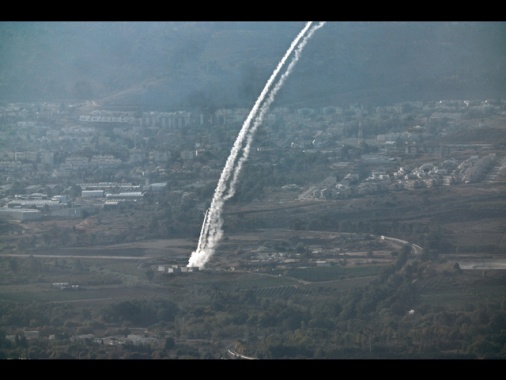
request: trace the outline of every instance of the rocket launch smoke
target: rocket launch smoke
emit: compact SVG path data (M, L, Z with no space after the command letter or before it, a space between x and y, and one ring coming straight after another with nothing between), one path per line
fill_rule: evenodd
M241 129L222 172L213 196L212 202L204 217L197 248L192 254L189 260L188 266L203 268L215 252L216 247L223 235L223 221L221 215L225 201L234 196L238 178L244 163L248 157L255 132L262 122L265 115L274 100L275 96L293 69L300 57L302 50L317 29L321 28L326 23L322 22L312 26L312 22L308 22L294 40L272 74L250 112ZM293 52L293 56L287 68L273 87L274 81ZM238 157L242 151L242 156Z

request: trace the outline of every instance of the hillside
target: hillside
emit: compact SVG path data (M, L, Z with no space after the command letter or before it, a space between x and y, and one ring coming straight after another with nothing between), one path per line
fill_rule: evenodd
M105 106L131 106L170 109L193 107L251 106L282 56L304 24L300 22L4 22L0 24L0 101L98 100ZM305 49L295 71L278 96L278 103L293 106L343 105L352 103L383 104L409 100L468 98L503 98L506 91L506 74L505 23L444 22L329 22L315 34Z

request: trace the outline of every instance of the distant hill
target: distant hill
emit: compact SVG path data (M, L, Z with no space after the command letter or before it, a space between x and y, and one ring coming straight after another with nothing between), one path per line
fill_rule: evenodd
M93 99L105 106L135 106L170 110L185 107L214 108L228 106L250 107L292 41L303 26L304 22L0 22L0 101L52 101ZM506 98L506 22L329 22L314 35L307 45L296 68L279 93L276 103L288 106L319 106L358 103L374 105L410 100Z

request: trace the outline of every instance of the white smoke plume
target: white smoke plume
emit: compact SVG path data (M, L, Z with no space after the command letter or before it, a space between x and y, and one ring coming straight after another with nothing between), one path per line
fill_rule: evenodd
M190 263L199 256L203 259L207 256L211 256L214 252L214 246L222 238L222 224L221 213L224 203L223 195L227 188L227 184L230 177L234 173L235 162L242 146L243 142L252 120L271 87L275 78L303 35L310 27L312 23L307 23L301 32L297 36L269 79L244 123L236 140L222 172L209 209L210 214L205 222L197 250L190 259Z
M291 73L301 54L302 50L317 29L321 28L325 23L321 21L320 23L312 27L297 47L294 53L294 56L287 68L269 94L267 98L261 107L259 113L255 117L253 126L248 129L246 144L242 151L243 153L235 167L232 180L230 184L228 193L224 196L224 200L227 200L233 197L235 193L237 180L242 168L243 163L246 161L249 155L250 149L254 134L261 123L270 106L274 100L277 93L284 83L287 78Z
M244 123L235 142L221 175L210 206L205 215L197 248L192 254L189 260L188 267L198 267L203 268L215 252L215 247L222 237L223 233L223 222L221 215L225 201L231 198L235 193L236 184L243 165L248 156L255 131L261 123L269 107L274 100L275 96L299 59L302 50L315 31L326 23L322 22L312 27L312 22L308 22L294 40L269 79ZM282 68L294 50L294 56L287 68L272 90L271 88L274 81ZM242 148L242 155L236 163L236 159ZM254 120L253 127L250 123Z

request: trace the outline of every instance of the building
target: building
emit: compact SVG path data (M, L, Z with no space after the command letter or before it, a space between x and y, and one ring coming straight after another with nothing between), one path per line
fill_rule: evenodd
M41 211L35 209L13 208L7 208L3 207L5 208L0 208L0 219L12 219L20 221L38 220L42 219L42 215Z
M86 198L95 198L104 197L104 190L82 190L81 197Z

